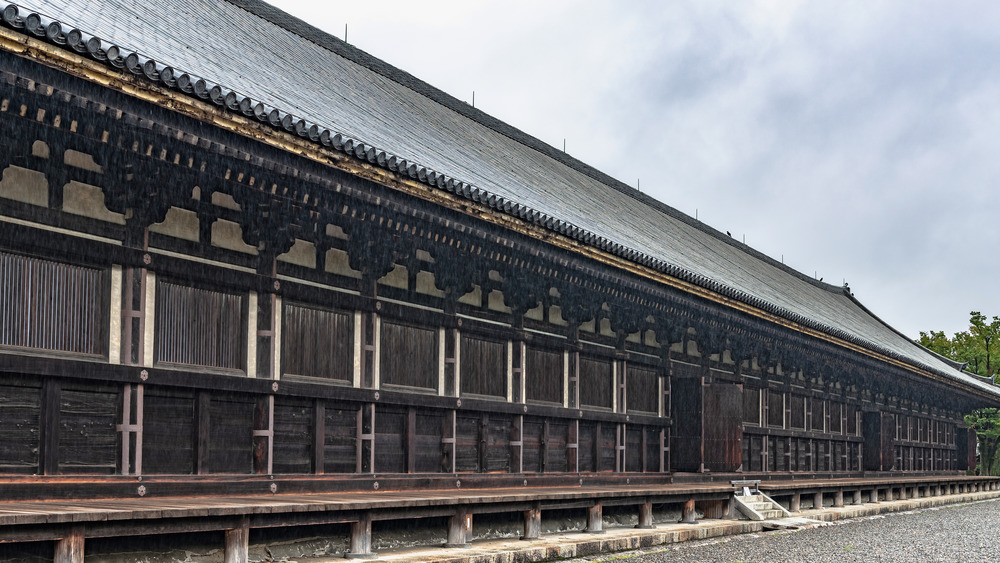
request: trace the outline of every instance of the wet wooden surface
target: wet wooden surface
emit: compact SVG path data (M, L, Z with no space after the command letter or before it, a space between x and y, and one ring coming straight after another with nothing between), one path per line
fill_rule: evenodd
M1000 483L1000 477L992 477L961 475L926 475L918 476L866 477L846 479L808 479L768 480L760 483L759 488L764 492L780 494L779 491L792 492L792 490L834 488L838 487L846 489L856 488L889 487L946 484Z
M584 501L591 499L637 499L638 504L648 497L667 501L674 497L680 502L694 496L727 496L734 488L728 483L706 483L632 486L527 488L456 490L361 492L343 493L190 497L4 502L0 503L0 525L35 524L136 519L205 517L303 512L377 510L465 505L513 504L518 503Z

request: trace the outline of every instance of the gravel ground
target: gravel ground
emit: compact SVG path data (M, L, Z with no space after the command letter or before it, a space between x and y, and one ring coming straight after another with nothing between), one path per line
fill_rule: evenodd
M671 562L825 562L963 562L1000 560L1000 538L995 529L1000 516L1000 498L973 503L930 508L841 521L815 528L792 531L778 531L675 544L667 548L661 546L645 552L623 553L570 560L574 562L656 563Z

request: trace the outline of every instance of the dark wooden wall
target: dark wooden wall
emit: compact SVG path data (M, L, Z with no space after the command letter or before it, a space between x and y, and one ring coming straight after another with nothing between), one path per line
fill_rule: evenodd
M451 474L709 471L854 473L867 464L866 429L858 413L881 411L898 426L879 429L882 447L891 435L895 470L952 471L968 459L969 440L961 437L961 411L977 403L965 395L937 407L937 388L907 371L588 258L525 234L256 143L33 64L0 61L0 97L6 109L0 116L11 145L0 153L0 171L15 165L44 175L45 205L3 199L4 212L28 224L0 222L0 472L46 474ZM63 193L74 182L100 187L104 214L63 211ZM158 231L172 213L189 213L198 226L184 238ZM213 233L220 221L238 227L243 239L222 244ZM69 151L92 156L99 170L66 164ZM121 272L121 294L113 301L111 277ZM152 356L146 353L145 335L154 334Z

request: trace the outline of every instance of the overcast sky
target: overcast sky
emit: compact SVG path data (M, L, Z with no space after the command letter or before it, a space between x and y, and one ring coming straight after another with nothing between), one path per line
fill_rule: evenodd
M722 231L803 272L840 285L846 280L857 298L874 313L911 338L923 330L964 331L971 309L1000 316L998 211L1000 203L1000 2L707 2L618 2L570 0L479 2L413 1L347 2L272 0L277 6L337 36L358 47L465 101L499 118L556 147L605 172Z

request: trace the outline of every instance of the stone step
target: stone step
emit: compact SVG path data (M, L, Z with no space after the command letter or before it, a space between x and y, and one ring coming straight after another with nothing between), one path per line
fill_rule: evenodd
M795 530L799 529L833 525L833 523L798 517L788 517L786 518L770 519L763 524L764 529L776 530L787 529Z

